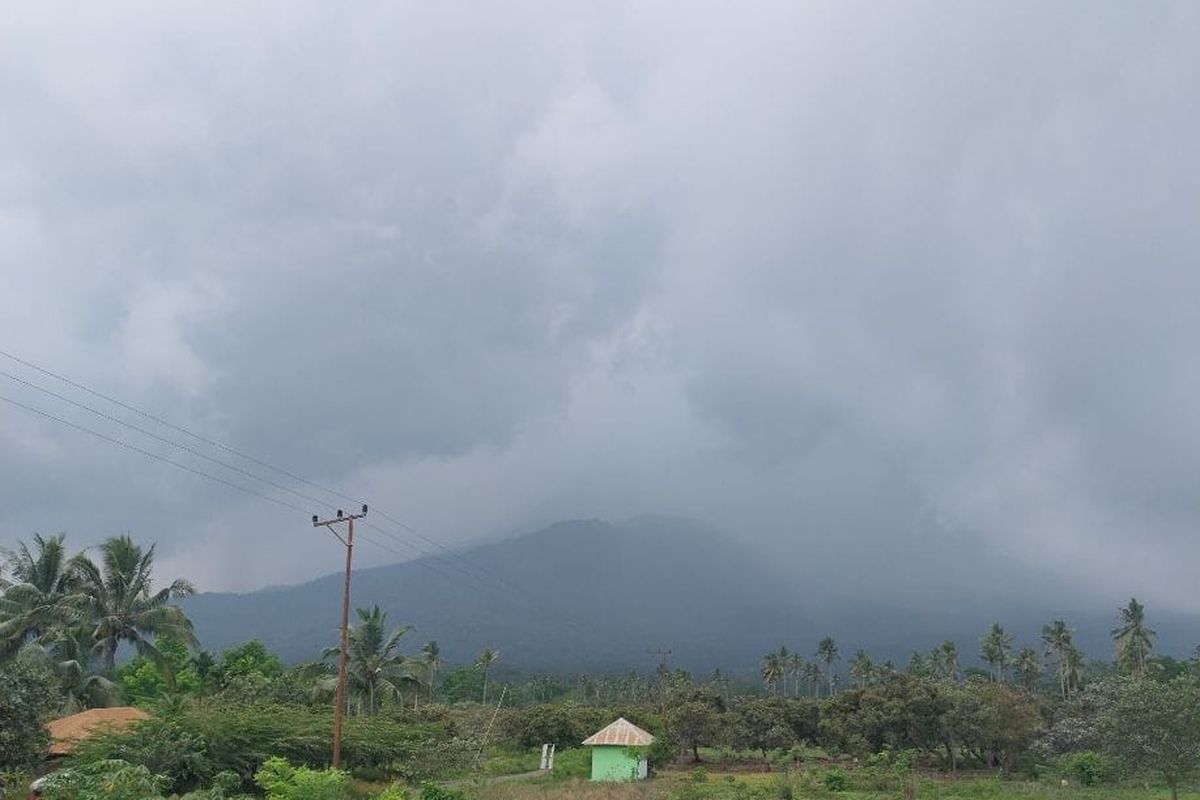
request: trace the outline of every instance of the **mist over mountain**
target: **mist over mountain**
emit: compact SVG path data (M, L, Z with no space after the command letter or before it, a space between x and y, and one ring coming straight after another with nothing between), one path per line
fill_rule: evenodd
M715 667L751 675L762 653L781 644L808 653L822 635L835 635L846 657L858 646L902 664L914 649L927 649L946 638L957 640L967 663L974 663L978 637L993 620L1001 620L1016 637L1017 645L1036 645L1041 625L1061 615L1077 630L1077 640L1091 658L1109 659L1116 606L1128 598L1113 596L1112 610L1075 603L1033 573L1025 581L994 583L960 540L898 543L908 549L935 548L946 563L974 564L973 569L912 576L900 572L868 581L853 572L853 566L812 568L801 559L775 557L721 532L676 518L643 517L616 523L593 520L566 521L529 534L447 556L355 571L352 606L381 605L394 625L415 625L405 641L410 652L426 641L437 639L449 663L466 663L484 646L500 649L506 669L568 673L652 669L655 649L671 649L673 664L703 673ZM323 647L335 644L342 585L341 574L331 574L306 583L241 594L207 592L185 603L204 648L219 649L259 637L291 663L315 658ZM1200 619L1150 610L1152 624L1159 631L1159 651L1183 655L1200 640ZM860 575L880 575L874 564Z

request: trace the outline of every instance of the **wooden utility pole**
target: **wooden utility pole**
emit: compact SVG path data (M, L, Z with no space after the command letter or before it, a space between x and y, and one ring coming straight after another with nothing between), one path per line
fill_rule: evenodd
M313 527L326 527L345 547L345 571L340 633L340 644L335 706L333 744L331 764L334 769L340 768L346 681L351 570L353 545L353 520L367 516L368 506L363 503L361 513L345 515L341 509L337 510L336 517L321 521L317 515L312 516ZM347 526L345 539L334 527L344 522Z

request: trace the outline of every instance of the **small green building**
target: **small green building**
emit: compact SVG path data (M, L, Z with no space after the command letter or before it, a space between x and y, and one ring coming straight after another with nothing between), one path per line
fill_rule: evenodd
M582 742L584 746L592 747L591 781L624 781L641 780L647 778L647 762L641 750L654 742L655 737L621 717Z

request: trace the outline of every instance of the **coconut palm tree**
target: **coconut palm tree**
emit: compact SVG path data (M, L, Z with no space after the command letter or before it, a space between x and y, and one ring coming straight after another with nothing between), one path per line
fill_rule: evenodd
M930 656L930 661L939 678L944 681L954 684L959 681L960 665L958 650L956 643L950 640L946 640L933 651Z
M1045 654L1056 659L1062 697L1066 699L1069 695L1069 690L1067 677L1068 671L1068 651L1074 650L1073 639L1073 632L1062 619L1058 619L1049 624L1042 627L1042 640L1045 646Z
M431 640L424 645L421 652L424 658L429 675L429 696L432 700L437 675L443 663L440 653L440 648L438 644L435 640Z
M170 601L194 594L195 590L190 582L179 578L156 592L153 587L154 544L144 550L127 535L107 539L99 548L100 566L85 556L77 560L82 589L86 595L85 617L92 628L91 637L109 674L114 670L116 652L121 642L130 642L140 654L155 664L169 681L173 681L169 666L152 642L155 637L166 636L188 647L198 646L191 623L180 608Z
M1082 652L1072 645L1065 650L1064 655L1065 690L1068 696L1079 689L1085 667L1085 660Z
M825 666L825 671L829 689L829 696L833 696L835 692L834 672L833 665L839 658L839 651L835 641L832 636L827 636L819 642L817 649L816 655Z
M980 641L981 645L980 658L995 668L994 678L999 682L1003 682L1005 677L1005 669L1010 659L1010 655L1013 642L1013 636L1005 631L1004 627L998 622L994 622L988 632Z
M787 667L793 678L794 690L794 695L799 697L800 691L800 682L803 676L806 665L805 659L797 652L793 652L788 658Z
M865 688L874 677L874 665L870 656L864 649L859 648L849 662L850 675L854 686L858 688Z
M809 686L810 694L814 697L820 697L820 687L823 679L823 675L819 663L814 661L806 664L804 668L804 677Z
M935 666L933 663L933 654L925 654L918 651L914 650L911 655L905 670L906 674L913 677L924 678L932 678L935 674Z
M488 674L491 667L499 658L499 652L491 648L485 648L476 659L475 666L481 670L483 678L482 697L482 702L487 703L487 696Z
M1119 665L1135 676L1142 677L1146 674L1148 657L1153 648L1156 632L1145 625L1145 608L1135 598L1131 598L1129 604L1119 610L1121 625L1111 632L1116 643L1117 659Z
M1018 652L1014 661L1014 670L1020 677L1022 686L1032 692L1041 673L1041 660L1036 650L1030 647L1025 647Z
M88 630L79 626L54 627L21 649L20 658L41 663L56 673L59 679L59 713L71 714L84 709L115 705L122 695L120 687L98 671L94 652Z
M398 652L401 638L411 630L411 626L405 626L388 633L386 622L387 615L377 604L370 609L355 609L359 621L347 630L347 693L355 699L359 713L374 714L378 711L380 696L399 697L405 688L419 686L423 664ZM328 647L322 653L327 660L336 659L340 653L340 647ZM326 679L327 688L335 687L336 676Z
M789 652L785 646L781 645L777 652L779 660L780 672L780 678L782 681L782 693L786 697L788 684L787 679L788 674Z
M777 694L778 683L780 679L785 673L785 668L784 659L779 652L771 652L764 656L762 660L761 673L762 679L773 695Z
M16 551L8 555L5 565L11 577L0 586L4 593L0 597L0 654L13 654L24 644L57 626L68 624L72 618L77 617L81 600L78 557L68 557L64 543L64 535L45 537L35 533L32 550L25 542L19 543Z

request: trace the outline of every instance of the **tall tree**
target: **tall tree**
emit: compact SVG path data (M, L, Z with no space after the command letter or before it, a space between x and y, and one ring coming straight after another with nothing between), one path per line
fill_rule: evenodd
M491 648L485 648L476 659L475 666L481 670L483 678L482 696L482 700L485 704L487 700L488 675L491 668L499 657L499 652Z
M87 596L86 616L93 628L91 635L108 671L113 672L117 648L122 641L131 643L138 653L169 674L169 666L152 642L155 637L165 636L189 647L198 645L191 623L181 609L170 601L194 594L195 590L189 580L177 579L156 592L153 587L154 544L144 550L127 535L108 538L99 546L100 566L84 556L79 559L78 566L83 589Z
M1185 675L1166 683L1137 679L1123 681L1112 704L1102 711L1102 732L1106 747L1129 771L1153 770L1159 772L1170 789L1173 800L1177 800L1179 786L1195 776L1200 769L1200 690L1195 681Z
M1021 685L1030 692L1035 688L1041 673L1041 660L1037 651L1030 647L1024 647L1018 653L1014 661L1014 668L1020 679Z
M82 599L77 557L69 557L64 544L64 535L45 537L35 533L32 550L25 542L19 542L16 551L8 555L4 564L12 578L0 585L0 654L13 654L24 644L55 627L70 624L77 616Z
M933 654L927 655L914 650L911 655L905 670L906 674L913 677L922 678L933 678L936 674L936 668L933 662Z
M995 670L995 679L999 682L1003 682L1005 677L1005 669L1009 662L1013 641L1013 636L1005 631L1004 627L998 622L994 622L988 632L980 641L981 646L980 655L981 659L992 666Z
M1118 665L1136 677L1146 676L1148 659L1156 637L1156 632L1145 625L1145 608L1135 598L1131 598L1129 604L1119 610L1121 625L1111 632L1115 641Z
M1068 654L1074 650L1073 637L1073 632L1062 619L1056 619L1050 624L1043 626L1042 633L1042 640L1045 646L1045 652L1048 657L1053 657L1056 661L1061 693L1064 699L1069 698L1069 685L1068 678L1070 658Z
M429 674L429 695L432 700L437 675L441 668L443 663L440 652L440 648L436 640L431 640L422 647L422 652Z
M806 662L802 655L798 652L793 652L788 659L787 668L793 679L794 695L799 697L800 691L800 682L804 675L804 671L806 666Z
M788 684L787 680L789 672L788 666L790 653L785 646L781 645L777 651L777 655L779 659L780 669L780 678L782 682L782 692L786 697Z
M376 604L370 609L356 608L358 622L347 630L347 692L355 699L358 710L369 715L377 714L380 696L399 697L406 687L419 687L422 665L398 652L400 640L412 628L408 625L387 633L386 613ZM336 659L340 652L340 647L329 647L324 650L325 659ZM326 681L327 688L333 688L328 680L337 681L335 676Z
M835 676L834 665L839 658L838 646L832 636L826 636L818 644L816 655L825 666L825 674L828 682L829 696L832 697L835 693Z
M1085 666L1085 660L1081 651L1072 644L1064 653L1064 667L1066 691L1068 696L1079 689L1082 679Z
M939 678L948 683L957 684L961 670L958 649L956 643L951 640L946 640L930 654L930 662Z
M865 649L859 648L854 654L849 663L849 669L852 682L856 688L864 688L872 681L874 674L874 664L870 656Z
M761 669L761 675L764 682L773 695L777 694L778 684L786 669L784 659L779 652L775 651L765 655L762 660Z
M820 689L823 678L823 674L819 663L814 661L807 664L804 668L804 677L809 686L810 694L814 697L820 697Z

